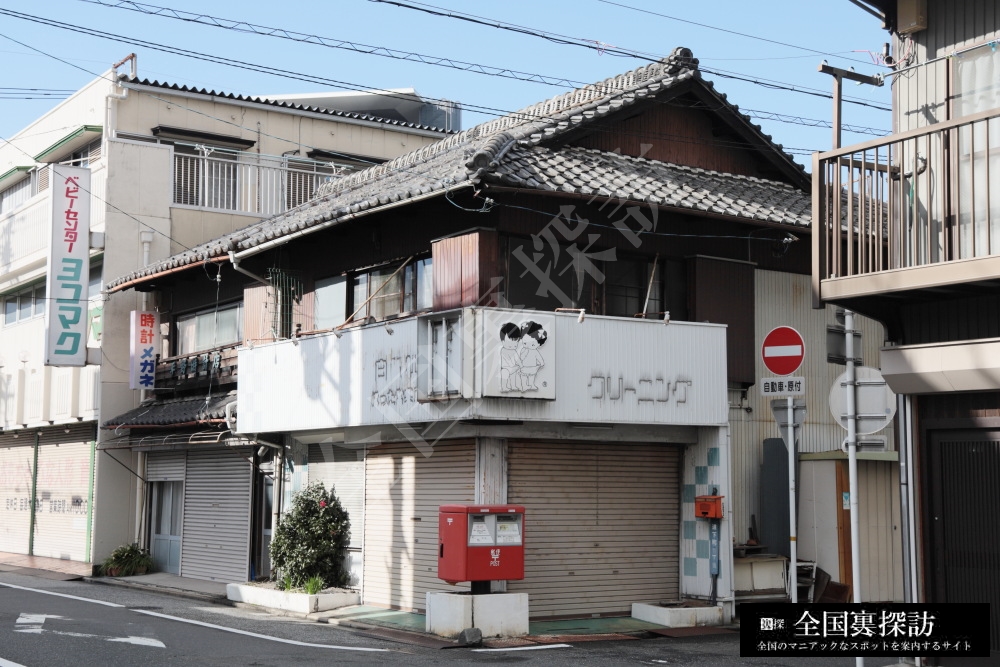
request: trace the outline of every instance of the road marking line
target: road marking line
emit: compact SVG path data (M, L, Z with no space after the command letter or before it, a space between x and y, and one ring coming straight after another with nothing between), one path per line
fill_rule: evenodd
M369 652L390 652L386 649L330 645L310 643L280 638L213 624L169 615L146 610L133 609L133 612L152 616L201 626L214 629L276 642L306 647Z
M0 582L0 586L33 592L76 600L93 603L110 607L123 608L124 605L87 598L66 594L43 590L24 587L2 582Z
M0 667L26 667L23 665L10 661L0 658Z
M572 645L568 644L549 644L547 645L525 646L519 647L480 649L471 649L472 652L488 652L511 651L537 650L559 648L572 648Z
M115 638L109 638L106 640L112 642L127 643L137 645L157 647L165 648L164 644L158 640L144 637L130 636L129 637Z

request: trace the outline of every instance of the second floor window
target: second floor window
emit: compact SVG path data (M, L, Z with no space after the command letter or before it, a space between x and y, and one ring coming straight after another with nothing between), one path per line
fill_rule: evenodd
M43 316L45 309L45 302L46 291L44 283L6 296L4 300L4 325L7 326L30 319Z
M239 344L243 339L243 302L183 315L177 318L177 355L186 355L227 345Z
M399 271L399 265L374 269L364 273L357 273L352 277L353 299L353 310L361 309L355 317L356 322L372 316L375 320L383 320L393 316L432 308L433 297L432 280L432 264L430 258L412 261Z

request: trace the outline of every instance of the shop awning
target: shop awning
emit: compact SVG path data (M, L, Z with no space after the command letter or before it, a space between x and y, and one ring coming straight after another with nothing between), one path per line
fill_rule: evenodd
M216 395L204 395L147 401L140 406L106 421L101 426L106 429L157 428L171 428L199 426L216 424L225 425L227 406L236 402L236 391Z

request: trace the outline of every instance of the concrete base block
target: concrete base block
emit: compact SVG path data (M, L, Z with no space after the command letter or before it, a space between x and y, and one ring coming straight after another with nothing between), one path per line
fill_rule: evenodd
M426 632L450 638L456 637L466 628L478 628L484 637L512 637L528 635L528 594L509 594L498 593L479 595L472 595L468 593L428 592L426 596Z
M724 615L722 606L688 607L681 606L667 607L658 605L641 603L632 603L632 618L672 628L717 625L722 625L724 621Z
M314 595L309 595L305 593L295 593L246 584L227 584L226 588L228 600L307 614L360 604L360 596L356 591L344 590L333 593L325 593Z

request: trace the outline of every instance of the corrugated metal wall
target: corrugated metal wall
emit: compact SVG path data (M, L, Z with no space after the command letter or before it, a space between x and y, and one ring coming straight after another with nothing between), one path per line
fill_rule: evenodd
M880 461L861 461L859 466L858 476L861 554L862 560L861 583L862 599L866 601L903 601L902 542L901 533L899 479L899 467L896 462Z
M774 327L784 325L796 328L803 336L806 346L806 358L796 375L805 377L807 413L799 448L800 452L830 451L839 448L847 432L830 416L829 394L832 384L846 368L826 362L826 327L835 322L834 308L814 311L811 307L809 276L757 270L755 281L755 349L759 350L764 336ZM734 537L739 544L747 540L751 514L759 515L759 473L762 460L762 443L765 438L780 436L767 399L761 398L759 380L743 397L740 391L729 390L732 465ZM884 337L882 325L861 316L855 318L856 327L862 331L862 353L864 365L878 367L879 351ZM757 379L769 375L757 353L755 362ZM891 426L884 433L893 443Z
M309 484L322 482L327 490L334 492L351 521L351 548L359 548L363 547L364 530L365 472L365 449L349 449L328 444L311 444L309 448L308 468Z
M470 442L435 444L432 456L426 457L409 444L383 445L369 450L366 460L366 515L364 541L364 602L396 608L424 610L426 603L426 592L436 590L457 591L468 590L467 585L450 586L437 578L437 559L438 507L443 504L475 502L475 445Z
M994 0L927 0L928 29L912 34L912 41L896 38L895 51L897 59L910 48L916 65L995 38L1000 35L1000 9ZM915 68L904 74L892 77L894 100L894 132L901 132L948 119L949 72L953 64L952 58Z
M509 503L525 505L525 580L508 582L508 591L529 593L531 617L629 613L632 603L679 599L679 563L680 447L660 444L634 444L509 442Z
M184 516L182 534L181 576L225 582L241 582L247 580L250 539L251 465L241 457L249 455L249 450L210 449L205 451L192 450L188 452L184 490Z

